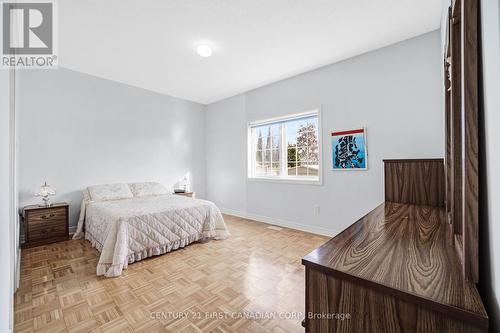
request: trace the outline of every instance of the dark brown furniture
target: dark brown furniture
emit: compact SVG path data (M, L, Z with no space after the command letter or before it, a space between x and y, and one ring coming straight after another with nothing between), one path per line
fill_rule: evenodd
M306 269L306 319L304 324L308 332L487 332L488 318L475 284L462 273L462 266L458 254L450 243L449 230L444 204L445 183L444 162L441 158L420 160L384 160L386 198L392 201L386 201L338 235L302 259ZM324 314L329 314L335 318L325 318ZM338 319L348 315L349 319Z
M175 195L179 195L192 198L195 198L196 194L195 192L177 192L179 193L174 193Z
M445 176L443 166L443 159L408 159L384 160L385 196L385 201L422 205L439 206L444 207L445 203Z
M446 41L444 58L445 84L445 122L447 147L445 159L447 174L446 204L447 218L450 225L451 240L455 246L462 263L464 276L469 280L477 283L479 279L479 247L478 243L479 227L478 188L479 184L478 145L478 46L479 35L478 6L478 0L454 0L448 12Z
M25 206L22 212L22 220L25 238L25 241L22 245L23 248L32 247L67 240L69 236L69 205L66 203L58 203L48 207L42 207L38 205Z
M478 0L453 0L448 14L444 60L445 122L445 159L384 160L385 186L385 202L337 236L305 257L302 262L306 267L306 332L488 332L488 318L475 284L479 281L479 208L478 121ZM332 319L323 317L336 313L350 314L350 319L338 315Z

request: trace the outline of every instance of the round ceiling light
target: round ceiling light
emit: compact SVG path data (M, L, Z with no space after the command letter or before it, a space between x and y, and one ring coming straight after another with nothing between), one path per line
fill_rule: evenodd
M211 46L206 44L202 44L198 46L197 46L196 50L198 55L205 58L211 56L213 51Z

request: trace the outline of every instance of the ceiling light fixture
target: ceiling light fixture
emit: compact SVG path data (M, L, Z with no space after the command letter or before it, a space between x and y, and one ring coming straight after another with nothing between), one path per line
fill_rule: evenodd
M205 58L211 56L213 51L212 46L206 44L202 44L198 46L197 46L196 50L198 55Z

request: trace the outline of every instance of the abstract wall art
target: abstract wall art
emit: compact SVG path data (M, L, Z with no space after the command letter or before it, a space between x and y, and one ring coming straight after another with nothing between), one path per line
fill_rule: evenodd
M366 130L363 128L348 130L331 132L332 148L332 156L333 170L367 170L367 165Z

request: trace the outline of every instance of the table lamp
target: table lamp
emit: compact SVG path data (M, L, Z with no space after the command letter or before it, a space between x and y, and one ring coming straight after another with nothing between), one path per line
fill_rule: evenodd
M42 197L43 202L44 200L44 205L40 205L45 207L49 207L51 206L50 201L50 196L54 196L56 193L55 189L53 189L46 181L40 188L38 192L34 195L37 197Z

